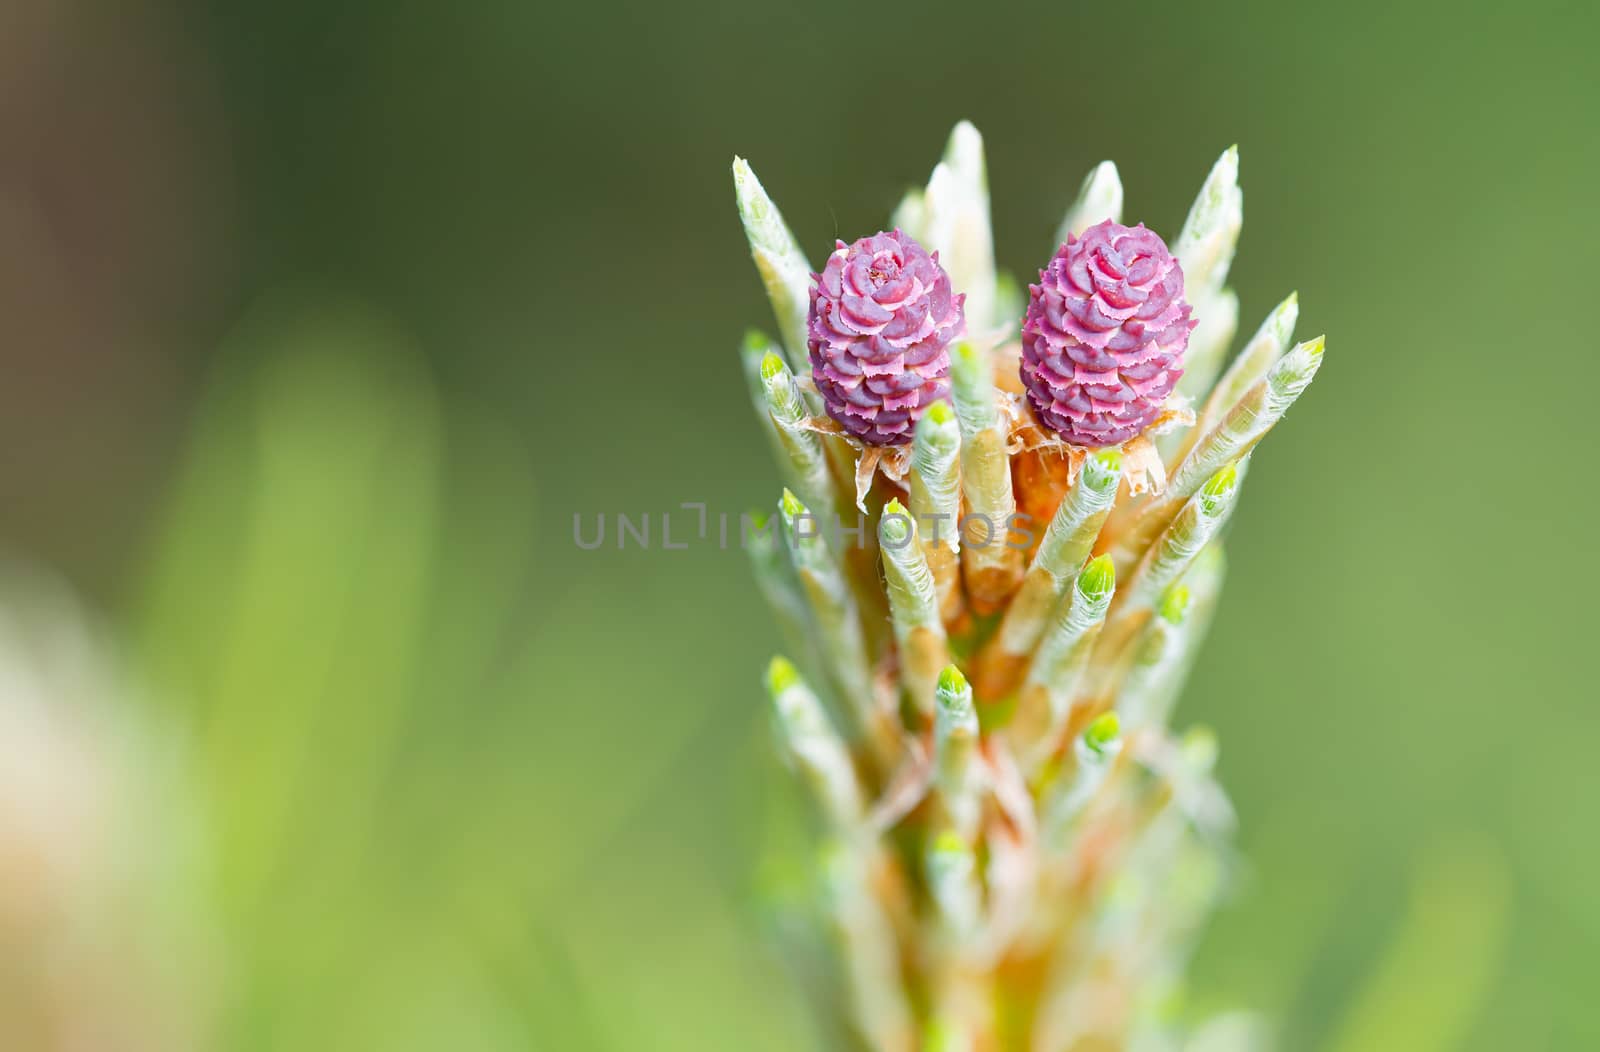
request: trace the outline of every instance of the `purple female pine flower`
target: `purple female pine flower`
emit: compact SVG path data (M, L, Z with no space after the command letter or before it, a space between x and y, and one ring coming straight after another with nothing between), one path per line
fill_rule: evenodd
M910 444L916 422L929 406L949 396L949 344L964 334L963 295L953 295L947 272L912 238L898 230L862 238L848 246L841 240L820 274L813 275L808 322L808 344L815 383L829 415L851 435L870 445L889 446Z
M1023 327L1021 377L1036 415L1043 424L1075 446L1104 447L1127 441L1152 424L1182 373L1183 356L1194 321L1185 299L1183 270L1160 237L1140 224L1132 229L1108 219L1067 240L1030 288L1030 300Z

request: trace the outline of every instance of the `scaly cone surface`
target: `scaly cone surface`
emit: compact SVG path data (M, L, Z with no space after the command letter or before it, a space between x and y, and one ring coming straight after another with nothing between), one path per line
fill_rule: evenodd
M846 1021L862 1046L885 1052L1194 1052L1219 1031L1174 1009L1189 951L1229 877L1230 805L1213 777L1217 742L1203 727L1175 734L1170 722L1223 581L1222 536L1261 440L1309 385L1324 360L1322 338L1292 345L1297 299L1284 300L1224 372L1220 355L1236 324L1237 301L1223 286L1239 227L1238 153L1230 148L1212 171L1173 254L1150 229L1119 225L1124 203L1115 165L1098 164L1060 224L1062 244L1024 307L994 267L980 136L963 123L927 189L906 194L893 231L841 245L812 283L806 326L811 385L756 336L744 351L760 418L790 487L752 554L758 578L796 650L770 664L767 682L782 754L809 788L824 836L798 907L835 953L819 1009ZM746 162L737 161L734 178L747 233L785 341L792 349L803 255ZM1198 377L1183 355L1196 325L1207 335ZM993 311L962 344L967 299ZM900 224L944 248L937 261Z
M1102 448L1128 440L1152 425L1182 374L1182 360L1194 322L1184 295L1184 272L1161 238L1141 225L1131 229L1108 219L1067 240L1030 288L1030 301L1022 332L1022 378L1038 420L1072 444Z
M848 246L841 240L811 287L807 338L814 382L829 415L860 441L876 446L909 444L922 412L949 394L949 344L964 333L963 296L953 295L949 275L914 239L898 230L865 237Z

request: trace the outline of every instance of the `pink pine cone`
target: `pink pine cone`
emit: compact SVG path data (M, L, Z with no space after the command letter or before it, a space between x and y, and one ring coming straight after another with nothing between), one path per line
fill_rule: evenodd
M1072 444L1094 448L1118 444L1142 432L1159 416L1162 404L1182 374L1182 360L1194 322L1185 299L1183 271L1161 238L1141 224L1133 229L1108 220L1086 230L1080 239L1070 236L1030 288L1030 301L1023 327L1021 377L1038 420Z
M947 272L914 239L897 230L862 238L848 246L841 240L820 274L813 275L808 322L808 343L815 384L824 401L828 415L859 440L872 445L903 445L912 441L915 424L927 407L949 395L949 344L964 334L963 296L953 295Z

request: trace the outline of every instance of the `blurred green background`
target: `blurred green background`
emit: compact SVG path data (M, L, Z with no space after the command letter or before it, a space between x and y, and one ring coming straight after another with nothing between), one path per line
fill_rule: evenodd
M0 533L11 555L55 570L103 614L153 700L136 702L184 743L209 871L182 898L216 912L215 988L178 997L213 1004L215 1048L805 1049L819 1041L756 905L760 859L800 837L766 736L757 675L778 641L738 552L577 550L572 516L669 511L690 500L733 514L777 496L734 353L744 328L772 325L733 210L728 162L749 157L811 256L880 226L904 187L925 179L953 122L970 117L986 136L1000 264L1027 277L1087 169L1116 159L1134 219L1172 236L1215 155L1239 143L1247 220L1233 276L1248 330L1292 288L1301 293L1301 334L1329 333L1322 376L1255 460L1220 616L1179 717L1217 727L1250 874L1195 962L1195 1004L1255 1006L1277 1018L1285 1050L1570 1049L1600 1046L1592 967L1600 945L1600 729L1593 655L1594 388L1600 9L1589 3L1095 4L544 4L508 0L136 4L27 0L0 9Z

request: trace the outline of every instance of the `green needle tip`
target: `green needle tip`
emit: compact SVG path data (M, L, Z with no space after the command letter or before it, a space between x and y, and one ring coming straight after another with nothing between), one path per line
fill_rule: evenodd
M770 693L775 696L801 683L799 672L788 659L780 655L772 658L767 671L767 683Z
M1122 452L1118 447L1100 450L1088 457L1084 463L1080 481L1090 491L1102 494L1110 492L1120 481L1123 458Z
M1078 579L1078 587L1088 598L1097 600L1109 594L1115 586L1115 569L1111 556L1107 554L1090 561L1081 572Z
M1209 773L1215 766L1219 752L1218 738L1212 729L1203 725L1190 728L1183 736L1180 747L1182 756L1189 769L1197 773Z
M884 507L880 525L880 534L888 545L900 546L908 543L913 535L912 519L904 506L896 499L891 499Z
M968 681L959 668L953 664L945 667L938 679L937 687L940 694L952 696L965 692L969 689Z
M1085 744L1097 754L1101 753L1105 747L1115 741L1120 733L1120 721L1115 711L1107 711L1093 720L1085 731L1083 737Z
M955 418L954 412L947 401L942 400L931 404L925 415L935 424L943 426L952 422Z
M786 369L782 360L776 353L768 350L762 359L760 365L760 375L765 380L770 380L779 376Z
M1201 489L1200 496L1202 506L1207 515L1215 515L1230 496L1238 480L1237 462L1231 462L1216 472Z
M1169 590L1163 598L1159 607L1159 613L1162 618L1173 625L1181 624L1188 610L1191 599L1191 591L1186 585L1178 584Z
M1123 454L1120 448L1114 447L1100 450L1093 454L1091 458L1106 470L1114 472L1120 470L1123 462Z

